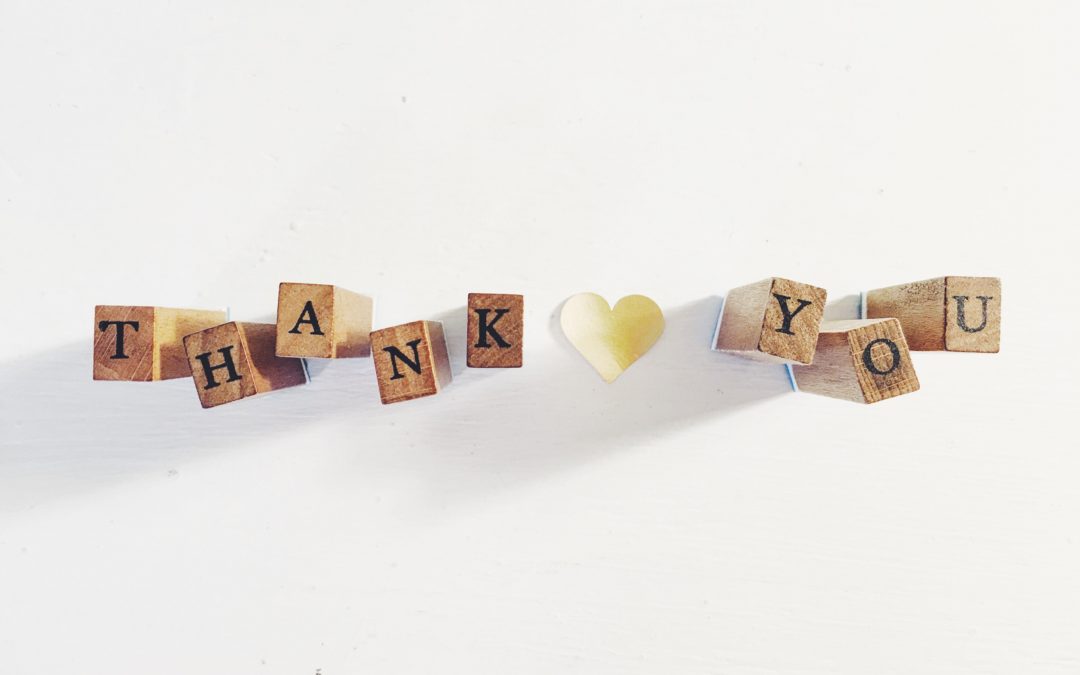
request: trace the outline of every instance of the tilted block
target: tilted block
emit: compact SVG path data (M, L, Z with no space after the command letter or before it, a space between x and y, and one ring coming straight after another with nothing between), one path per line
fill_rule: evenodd
M792 365L793 375L799 390L862 403L871 403L917 391L919 384L910 356L904 333L898 320L890 319L825 321L821 325L813 365Z
M227 317L224 311L138 306L95 306L94 324L93 380L153 381L187 377L191 374L183 344L183 336L224 322Z
M272 324L229 322L186 336L184 341L187 357L201 404L205 409L259 394L302 384L307 381L303 360L278 357L275 353L276 326Z
M869 318L895 317L900 321L911 349L917 351L998 352L1000 345L1001 315L1001 283L999 278L948 276L868 291L864 300L864 317Z
M276 352L277 356L331 358L365 357L370 355L370 334L372 326L373 302L371 298L333 285L290 283L279 284Z
M436 394L452 380L452 374L442 324L434 321L416 321L371 332L371 345L376 374L382 403L387 404Z
M467 366L475 368L504 368L521 367L523 359L523 295L470 293L468 297L467 338Z
M775 277L734 289L726 295L715 333L713 349L768 362L810 364L813 360L827 295L823 288Z

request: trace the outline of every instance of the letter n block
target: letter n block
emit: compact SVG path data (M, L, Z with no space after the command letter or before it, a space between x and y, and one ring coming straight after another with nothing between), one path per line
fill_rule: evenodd
M470 293L468 297L467 338L467 366L474 368L513 368L522 366L523 356L522 348L523 334L523 295Z
M371 298L333 285L290 283L279 284L276 354L283 357L351 358L370 356L370 334L372 326L373 302Z
M95 306L93 361L93 380L152 381L188 377L191 373L182 340L185 335L217 325L226 320L226 313L222 311L142 306L100 306Z
M827 321L822 322L813 365L793 365L792 371L799 390L862 403L872 403L919 390L919 384L899 320L891 319Z
M434 321L416 321L371 332L372 353L382 403L387 404L436 394L452 380L452 374L442 324Z
M998 352L1000 344L1001 316L1001 283L999 278L949 276L867 291L864 301L864 314L866 318L892 317L899 319L912 351Z
M302 384L307 381L303 363L300 359L278 357L275 353L276 326L272 324L229 322L186 336L184 342L191 371L202 407L209 408L259 394Z
M725 299L715 332L713 349L771 363L810 364L813 360L827 294L824 288L776 277L731 290Z

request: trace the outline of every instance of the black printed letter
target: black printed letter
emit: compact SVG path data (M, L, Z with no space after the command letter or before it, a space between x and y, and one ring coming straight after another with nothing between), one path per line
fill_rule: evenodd
M511 310L507 309L496 309L494 319L488 323L487 318L490 309L475 309L478 316L479 334L475 348L488 348L490 345L487 339L489 334L495 341L500 348L508 348L512 346L494 329L494 325L506 314Z
M126 359L129 357L125 354L124 347L125 326L131 326L137 332L140 325L138 321L99 321L99 330L103 332L111 325L117 326L115 346L116 350L111 359Z
M396 347L384 347L382 350L390 354L392 367L394 373L390 380L402 379L405 376L398 371L397 363L397 359L401 359L408 367L416 373L420 375L421 371L417 346L422 341L418 338L405 344L412 348L413 357L412 361L407 357Z
M885 375L894 371L900 364L901 357L899 349L895 342L886 338L878 338L868 343L863 352L862 359L864 366L871 372L877 375ZM886 344L891 352L892 364L887 370L880 370L875 364L872 357L872 348L878 344Z
M988 316L988 301L992 299L992 296L975 296L981 301L982 307L982 322L977 328L971 328L967 325L965 313L965 303L968 299L968 296L952 296L957 303L957 322L960 328L966 332L971 333L980 332L986 327Z
M798 299L799 305L794 311L790 311L787 303L791 298L782 294L772 293L779 303L783 316L783 323L781 328L776 329L776 331L790 335L795 335L790 329L793 318L806 307L813 303L803 299Z
M299 325L306 324L312 325L312 335L324 335L320 328L316 314L311 300L308 300L305 305L297 321L292 329L288 332L291 334L300 334Z
M204 390L208 390L216 387L220 385L216 380L214 376L214 371L223 368L228 369L229 377L225 382L231 382L242 378L236 371L231 352L233 345L217 350L222 354L224 361L222 364L211 366L209 362L211 354L210 352L199 354L196 358L200 361L204 371L205 377L208 383L204 386Z

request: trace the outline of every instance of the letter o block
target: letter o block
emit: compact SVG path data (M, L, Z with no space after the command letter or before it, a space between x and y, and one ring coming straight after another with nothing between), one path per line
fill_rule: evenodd
M276 325L272 324L230 322L184 337L184 344L198 395L203 408L209 408L259 394L303 384L307 381L303 361L275 356Z
M279 286L277 318L276 355L286 357L341 358L370 356L370 336L373 314L373 299L333 285L311 284L283 282Z
M416 321L371 332L371 347L381 400L383 405L436 394L452 380L452 374L442 324L434 321Z
M822 322L813 364L791 366L798 390L863 403L873 403L916 391L919 385L902 328L897 319L827 321Z
M94 325L93 380L155 381L191 376L183 341L185 335L226 322L226 313L222 311L142 306L108 306L100 305L95 307Z
M712 348L717 351L727 352L753 359L772 363L809 364L813 361L821 321L827 296L826 289L776 277L731 290L727 295L716 328Z
M864 314L866 318L892 317L899 319L912 351L946 351L996 353L1000 347L1001 315L1001 280L993 277L971 277L949 276L867 291L864 301Z

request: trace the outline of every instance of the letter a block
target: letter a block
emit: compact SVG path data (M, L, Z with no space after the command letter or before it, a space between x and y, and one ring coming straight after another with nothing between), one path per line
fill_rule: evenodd
M152 381L188 377L191 373L182 341L185 335L222 323L226 320L226 313L222 311L140 306L99 306L95 307L94 325L93 380Z
M276 357L275 352L276 325L272 324L229 322L184 337L184 343L192 374L202 407L209 408L259 394L302 384L307 381L303 363L298 359Z
M872 403L919 390L919 384L899 321L891 319L827 321L822 322L813 365L792 365L792 371L799 390L862 403Z
M899 320L912 350L918 351L999 352L1001 317L1001 279L990 277L969 277L949 276L867 291L864 301L864 317L869 318L893 317Z
M776 277L731 290L725 299L715 332L713 349L771 363L810 364L813 360L827 294L823 288Z
M416 321L409 323L378 330L371 333L372 354L382 403L387 404L435 394L451 382L452 376L442 324L434 321Z
M277 321L276 354L283 357L306 357L329 358L365 357L370 356L370 334L372 326L373 302L371 298L331 285L292 283L279 284Z
M522 366L523 314L523 296L506 294L469 293L468 298L467 337L467 366L474 368L513 368Z

